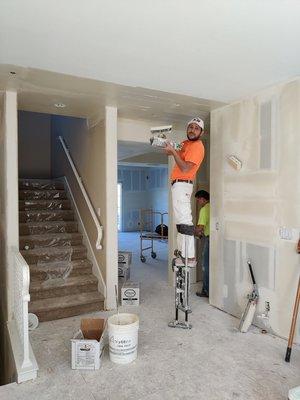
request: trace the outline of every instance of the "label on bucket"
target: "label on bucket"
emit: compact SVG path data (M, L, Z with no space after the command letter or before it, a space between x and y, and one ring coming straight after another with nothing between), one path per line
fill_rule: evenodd
M123 334L114 334L109 337L109 347L110 355L117 358L121 358L125 360L128 359L128 362L133 361L136 357L135 353L137 352L138 337L137 332L129 335Z

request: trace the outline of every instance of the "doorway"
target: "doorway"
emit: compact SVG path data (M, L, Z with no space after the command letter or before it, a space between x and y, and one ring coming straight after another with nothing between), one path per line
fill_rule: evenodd
M168 226L168 205L169 201L168 194L168 167L163 165L127 164L121 162L118 166L118 232L119 252L129 252L131 256L131 263L129 267L130 271L126 277L128 279L141 282L158 281L168 282L168 239L156 235L155 229L162 224ZM143 238L146 233L150 234L154 233L154 240ZM120 276L120 278L125 278L125 276Z

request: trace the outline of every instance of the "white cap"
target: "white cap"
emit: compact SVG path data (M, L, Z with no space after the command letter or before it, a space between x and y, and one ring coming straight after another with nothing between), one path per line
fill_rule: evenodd
M197 125L203 130L204 130L204 124L203 120L197 117L194 118L188 122L187 126L193 123Z

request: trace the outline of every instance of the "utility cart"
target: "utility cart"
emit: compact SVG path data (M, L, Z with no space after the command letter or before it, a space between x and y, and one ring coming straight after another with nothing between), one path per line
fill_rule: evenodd
M164 223L164 217L169 213L165 212L154 211L151 209L140 209L140 223L139 221L140 228L140 259L143 263L146 262L146 256L144 255L144 251L151 250L151 256L154 260L157 255L154 249L154 241L160 241L167 242L168 240L167 226ZM159 219L159 225L155 226L156 219ZM145 240L147 244L144 244ZM148 244L150 240L150 245Z

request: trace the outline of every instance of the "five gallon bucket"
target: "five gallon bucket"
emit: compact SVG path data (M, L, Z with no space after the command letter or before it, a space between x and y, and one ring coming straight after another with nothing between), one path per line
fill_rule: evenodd
M120 364L126 364L134 361L137 357L138 338L139 320L138 316L134 314L124 313L119 313L121 314L116 314L108 318L109 351L111 361Z

